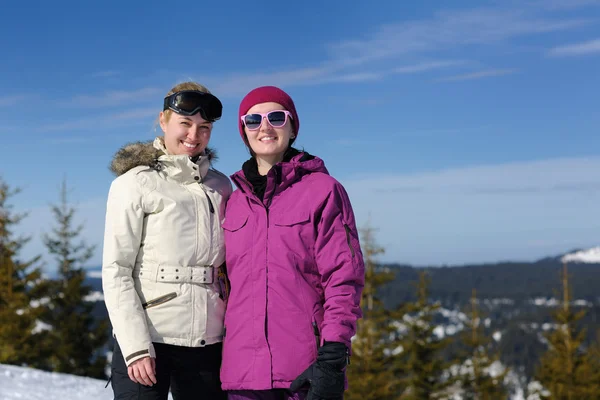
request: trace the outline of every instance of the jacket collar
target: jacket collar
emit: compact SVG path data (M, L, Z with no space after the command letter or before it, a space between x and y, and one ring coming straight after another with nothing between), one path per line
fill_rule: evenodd
M212 150L207 148L202 155L193 158L183 155L168 155L162 137L157 137L154 141L140 142L136 142L127 144L117 151L110 164L110 168L113 173L118 176L123 174L135 167L143 166L164 172L174 179L183 183L198 182L202 182L207 174L213 160L216 160L216 153Z
M293 158L288 162L282 162L275 165L267 174L267 183L263 203L268 204L270 198L284 190L299 180L305 175L317 172L328 174L328 171L325 166L323 160L306 152L302 152ZM230 176L232 180L237 187L248 196L256 197L253 193L252 185L248 181L245 176L243 170L241 170Z
M162 170L164 171L172 178L183 183L202 182L207 174L210 166L209 156L204 151L201 155L194 157L190 157L186 155L172 155L168 154L162 138L158 136L153 143L153 147L163 153L157 158Z

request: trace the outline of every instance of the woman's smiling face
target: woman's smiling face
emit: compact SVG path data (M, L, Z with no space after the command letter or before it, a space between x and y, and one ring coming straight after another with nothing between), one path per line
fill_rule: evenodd
M198 155L204 151L210 140L213 124L203 119L199 113L189 116L185 116L172 112L160 112L160 125L164 133L164 142L168 153L174 155L187 155L191 157Z

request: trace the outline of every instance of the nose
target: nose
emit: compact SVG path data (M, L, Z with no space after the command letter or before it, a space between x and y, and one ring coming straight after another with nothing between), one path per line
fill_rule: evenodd
M272 127L268 120L268 116L263 116L261 122L260 129L263 130L267 130L265 131L271 130Z
M188 138L194 141L197 141L202 139L206 137L207 136L209 131L205 129L192 127L188 132Z

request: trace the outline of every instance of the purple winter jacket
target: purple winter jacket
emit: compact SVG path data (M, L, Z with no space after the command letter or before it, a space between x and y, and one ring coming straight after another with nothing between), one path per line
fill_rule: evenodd
M221 373L222 387L226 390L265 390L275 388L288 388L293 380L315 361L318 347L325 341L343 342L350 348L350 341L355 332L357 319L361 317L360 300L364 282L364 263L357 233L354 215L346 192L342 185L329 175L322 160L301 152L289 162L279 163L268 172L264 201L255 196L242 170L231 176L238 189L232 195L227 204L224 224L226 249L226 261L231 287L225 318L225 332Z

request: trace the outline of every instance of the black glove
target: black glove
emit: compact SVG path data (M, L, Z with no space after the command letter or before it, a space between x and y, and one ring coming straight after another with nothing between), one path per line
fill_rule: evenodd
M343 398L345 379L345 374L343 370L348 363L348 349L344 344L336 342L326 342L318 351L317 360L292 382L290 389L292 392L296 392L308 383L309 389L306 400L340 400Z

